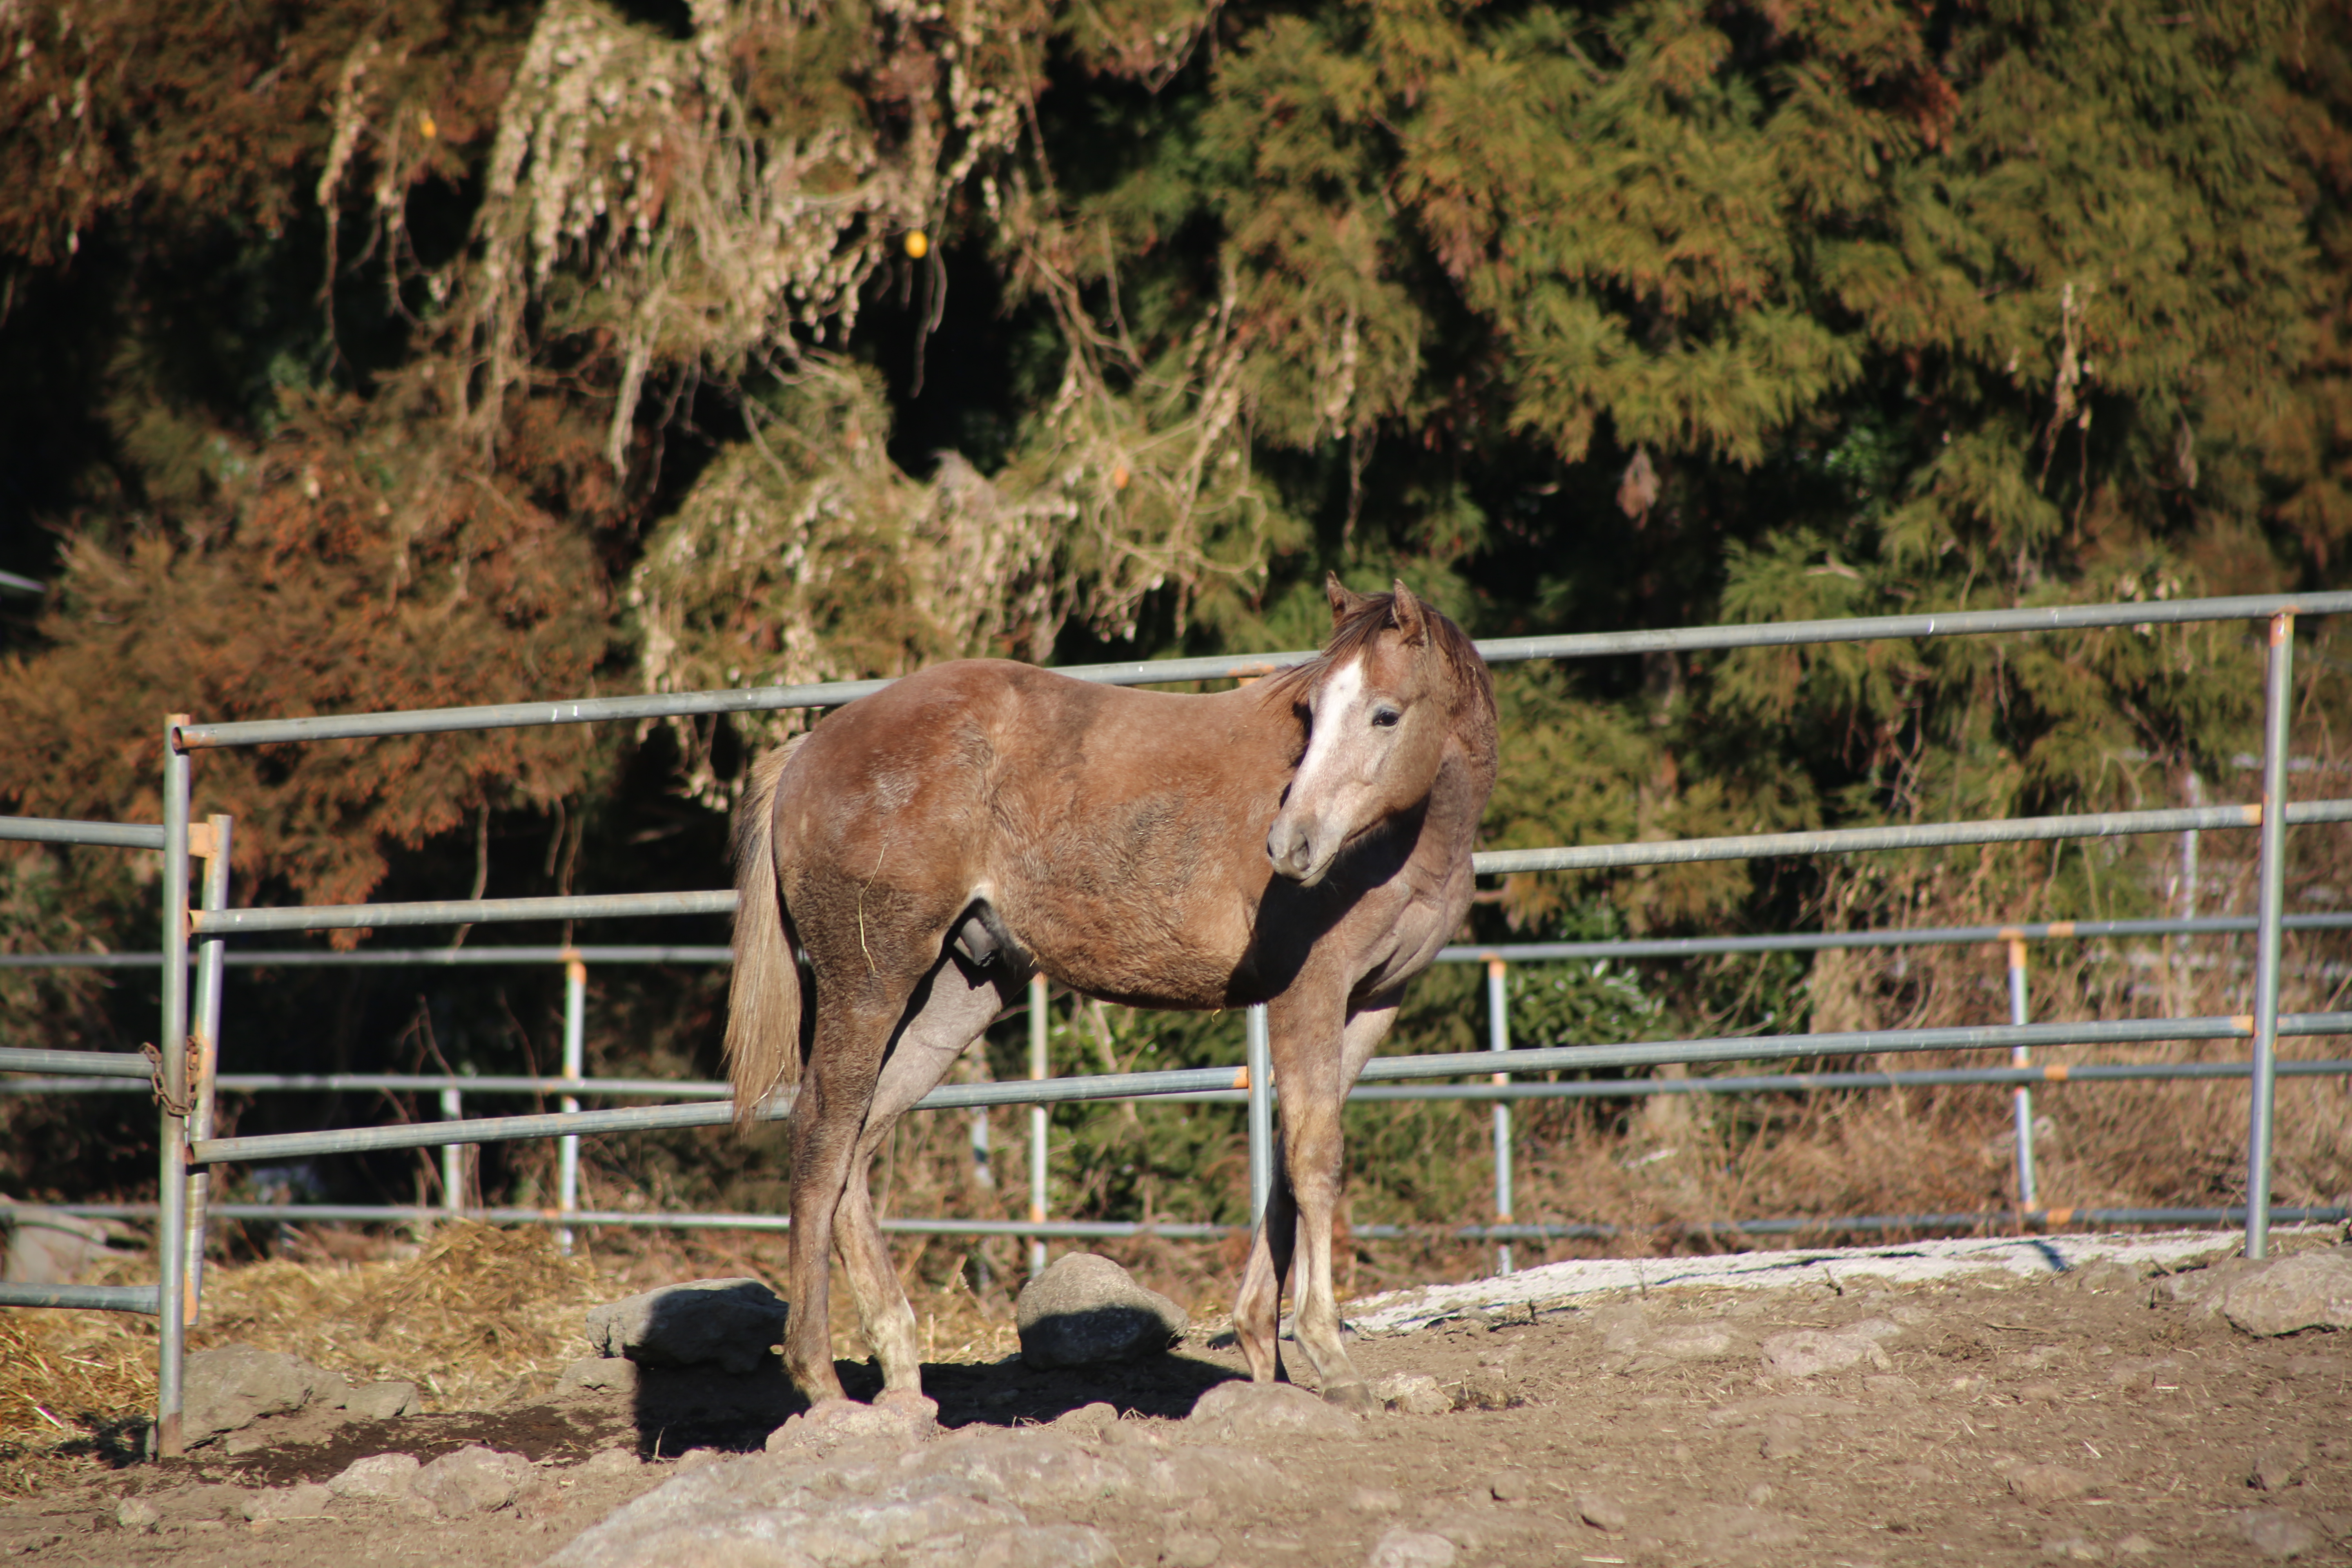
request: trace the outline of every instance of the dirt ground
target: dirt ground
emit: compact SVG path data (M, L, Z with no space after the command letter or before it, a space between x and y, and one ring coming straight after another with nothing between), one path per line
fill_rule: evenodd
M2175 1298L2167 1279L2109 1265L2030 1283L1994 1275L1896 1285L1858 1271L1773 1289L1659 1289L1520 1303L1354 1343L1365 1373L1432 1375L1455 1408L1369 1417L1350 1434L1232 1439L1280 1467L1284 1487L1213 1491L1175 1509L1113 1498L1028 1517L1103 1531L1125 1563L1341 1564L1441 1563L1432 1535L1462 1564L2228 1563L2352 1563L2352 1336L2316 1331L2263 1341ZM184 1460L100 1469L0 1506L0 1555L44 1563L164 1562L226 1568L341 1561L456 1563L484 1568L540 1563L621 1505L730 1450L751 1451L796 1405L772 1367L757 1376L646 1375L637 1390L334 1427L261 1426ZM1193 1401L1242 1367L1229 1334L1208 1323L1172 1355L1115 1368L1037 1373L1013 1360L927 1369L947 1427L1047 1424L1104 1400L1121 1413L1114 1426L1062 1422L1095 1447L1186 1442ZM340 1498L315 1518L248 1521L244 1506L257 1488L329 1479L356 1458L398 1450L427 1460L471 1442L529 1456L547 1482L500 1511L457 1521L420 1519L383 1503ZM1774 1377L1763 1342L1805 1331L1865 1340L1876 1349L1843 1369ZM844 1367L856 1393L874 1386L864 1366Z

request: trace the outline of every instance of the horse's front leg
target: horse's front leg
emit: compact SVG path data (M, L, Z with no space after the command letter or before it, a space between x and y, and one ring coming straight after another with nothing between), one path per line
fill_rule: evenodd
M1284 1376L1278 1341L1279 1300L1292 1263L1297 1211L1285 1161L1275 1169L1265 1211L1253 1236L1251 1249L1236 1299L1234 1317L1236 1336L1254 1382L1272 1382ZM1288 1110L1286 1096L1285 1110L1286 1142Z
M1312 1365L1325 1399L1350 1409L1368 1411L1377 1406L1341 1340L1332 1268L1333 1231L1341 1192L1344 1147L1341 1116L1348 1090L1395 1019L1396 999L1392 996L1349 1013L1335 1052L1322 1032L1291 1033L1293 1062L1286 1066L1277 1055L1277 1079L1283 1085L1284 1152L1297 1211L1296 1232L1299 1268L1294 1291L1296 1340ZM1306 1089L1295 1091L1291 1085L1303 1080Z

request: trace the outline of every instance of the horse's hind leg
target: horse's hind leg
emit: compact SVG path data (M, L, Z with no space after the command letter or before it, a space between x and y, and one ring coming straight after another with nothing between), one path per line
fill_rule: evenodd
M919 1343L915 1319L893 1267L871 1198L866 1172L900 1115L943 1079L956 1058L1003 1009L1003 996L993 974L950 954L918 986L881 1071L838 1210L835 1237L866 1339L883 1366L885 1394L920 1393ZM1025 974L1009 978L1013 987L1025 983Z
M885 983L824 984L821 976L815 1031L792 1119L790 1271L790 1310L783 1346L786 1373L813 1403L845 1398L833 1364L828 1307L830 1258L838 1213L852 1169L860 1169L858 1152L892 1028L906 1009L907 993Z

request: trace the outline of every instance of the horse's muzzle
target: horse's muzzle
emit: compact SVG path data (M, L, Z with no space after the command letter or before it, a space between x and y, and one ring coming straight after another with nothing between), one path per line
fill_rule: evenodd
M1278 816L1268 835L1266 850L1276 874L1310 888L1318 884L1328 868L1330 857L1318 855L1312 833L1305 826Z

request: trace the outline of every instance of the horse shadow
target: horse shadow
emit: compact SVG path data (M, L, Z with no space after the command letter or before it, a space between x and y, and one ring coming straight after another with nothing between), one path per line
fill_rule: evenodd
M1036 1369L1014 1355L992 1363L926 1363L922 1369L924 1391L939 1404L939 1423L948 1428L1040 1425L1091 1404L1108 1403L1123 1415L1183 1419L1207 1390L1244 1375L1226 1366L1175 1352L1125 1362L1075 1368ZM785 1375L780 1357L769 1352L747 1373L712 1365L638 1368L631 1409L638 1453L645 1458L674 1458L696 1447L741 1453L760 1450L772 1431L809 1405ZM882 1373L872 1362L836 1361L835 1368L850 1397L868 1402L882 1391Z

